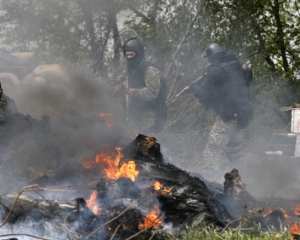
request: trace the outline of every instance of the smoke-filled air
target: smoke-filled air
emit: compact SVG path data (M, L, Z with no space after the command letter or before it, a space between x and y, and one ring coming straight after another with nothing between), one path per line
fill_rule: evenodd
M227 239L240 239L239 235L257 239L300 239L300 177L298 173L300 166L300 39L299 31L300 15L299 2L292 0L265 0L257 1L235 0L180 0L176 1L144 0L0 0L0 221L0 239L129 239L179 239Z

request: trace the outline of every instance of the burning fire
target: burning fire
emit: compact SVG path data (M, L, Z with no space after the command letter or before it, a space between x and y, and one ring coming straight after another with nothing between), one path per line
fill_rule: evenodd
M300 233L300 222L298 221L295 222L290 226L288 230L289 234L293 235L292 236L293 239L295 235L299 235ZM300 204L298 204L293 210L294 214L298 217L300 216Z
M291 221L291 216L289 216L283 208L279 207L278 206L279 211L280 209L284 215L284 217L288 222Z
M288 228L288 232L291 236L294 239L296 235L300 235L300 221L296 221ZM287 213L283 208L279 207L276 209L278 209L284 214L284 218L285 218L287 222L291 222L292 218L291 216L287 214ZM300 204L298 204L293 210L295 216L299 217L300 215ZM271 207L268 204L268 212L264 214L263 213L263 217L265 217L269 215L272 211ZM279 237L281 237L280 233L276 238Z
M158 182L156 182L153 184L154 188L157 192L159 190L164 186L162 184L157 181Z
M288 231L292 236L294 238L293 236L300 234L300 222L296 222L290 227L289 227Z
M148 228L153 227L155 229L159 228L158 227L162 222L162 220L163 216L159 216L159 209L155 204L154 206L154 210L153 210L149 213L147 215L145 219L145 220L144 224L139 224L139 228Z
M92 210L95 215L96 213L96 215L100 213L98 205L95 202L95 201L97 197L98 191L96 190L94 190L90 197L91 198L86 201L88 207Z
M283 213L284 217L288 222L291 221L291 216L288 215L286 211L282 208L281 207L277 207L277 209L278 209ZM267 204L268 210L269 211L261 216L266 217L273 212L269 204L267 202L268 206Z
M101 112L98 116L102 119L103 119L105 123L108 127L112 127L113 126L114 118L113 114L110 114Z
M120 168L119 165L120 161L123 156L124 156L121 152L121 148L116 147L117 152L117 156L112 157L108 149L104 149L100 154L98 154L94 160L87 161L83 161L82 157L78 159L80 160L79 161L84 168L88 169L97 164L104 165L102 169L102 172L106 174L106 176L110 179L116 180L120 178L121 177L129 178L134 182L139 173L140 172L136 170L136 165L134 161L130 161L127 163L123 163Z
M154 183L153 186L156 191L160 190L161 188L162 190L163 185L162 183L161 185L161 183L157 181L157 182ZM163 196L164 195L170 193L172 190L172 188L164 188L162 191Z
M269 204L267 202L267 206L268 210L267 213L266 213L261 216L265 217L272 213L272 210Z
M300 216L300 204L298 204L294 209L294 213L296 216Z
M172 188L167 188L169 189L165 188L164 187L164 192L163 190L162 194L167 194L171 192L172 190Z

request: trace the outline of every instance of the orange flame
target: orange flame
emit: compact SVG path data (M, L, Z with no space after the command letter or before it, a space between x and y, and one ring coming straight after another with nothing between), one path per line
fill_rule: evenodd
M103 119L105 124L109 127L112 127L113 126L114 118L113 114L110 114L101 112L98 116L102 119Z
M124 155L121 152L121 148L116 147L118 148L115 148L118 152L116 156L112 157L108 149L104 149L101 153L97 155L95 159L86 162L82 160L82 157L79 158L79 161L84 168L88 169L97 164L105 165L102 170L102 172L106 174L107 178L115 180L119 179L120 177L124 177L129 178L134 182L139 173L140 172L136 170L136 165L134 161L130 161L127 163L123 163L121 167L119 169L119 164L121 159Z
M291 220L291 216L289 216L283 208L279 207L276 208L278 209L283 213L284 217L287 221L290 221ZM265 217L272 213L273 212L270 206L268 205L267 204L268 208L268 212L262 215L264 217Z
M269 204L267 202L268 212L262 215L264 217L265 217L272 213L272 210Z
M145 220L144 224L139 224L139 228L146 228L153 227L155 229L159 228L158 227L162 222L162 216L158 216L159 212L159 208L155 205L154 206L154 210L153 210L149 213L147 215L145 219Z
M78 160L82 166L86 169L88 169L92 167L92 166L96 164L97 163L93 160L87 161L83 161L83 157L81 155Z
M161 189L162 189L163 185L164 184L162 184L157 181L153 184L154 189L157 191ZM172 190L172 188L164 188L161 193L164 195L165 195L171 192Z
M157 191L161 189L163 186L162 184L157 181L153 184L155 190Z
M295 221L288 229L288 232L291 236L293 240L297 234L298 236L300 233L300 223L299 221ZM276 208L279 209L284 214L284 218L289 222L291 222L292 218L290 215L288 215L284 209L280 207ZM299 217L300 215L300 204L298 204L293 210L294 214ZM271 207L268 205L267 204L268 208L268 212L265 214L263 214L263 217L265 217L272 213ZM274 237L277 238L281 237L281 235L279 234Z
M290 226L288 230L288 231L290 235L291 233L293 240L295 235L299 235L300 233L300 222L298 221L296 222L295 222ZM300 215L300 204L298 204L293 210L294 214L299 217Z
M86 201L88 207L92 210L95 215L96 213L96 215L100 213L98 205L95 202L95 201L97 197L98 191L96 190L94 190L91 195L90 197L91 198Z
M284 217L287 221L291 221L291 216L289 216L283 208L279 207L278 206L279 211L280 209L284 215Z
M164 195L165 195L171 192L172 190L172 188L164 188L163 192L161 193Z
M298 204L294 209L294 213L296 216L300 216L300 204Z
M291 233L292 237L293 239L294 237L294 235L300 234L300 222L296 222L294 223L293 224L293 225L289 227L288 231L290 235Z

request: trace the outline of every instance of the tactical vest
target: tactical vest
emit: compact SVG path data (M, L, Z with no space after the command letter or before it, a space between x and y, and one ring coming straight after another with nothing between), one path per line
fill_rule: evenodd
M250 82L247 78L247 74L248 74L237 60L232 60L234 61L222 62L217 64L217 66L222 68L227 73L226 80L227 81L226 88L228 101L232 107L224 110L228 112L222 114L230 116L233 114L237 114L237 124L239 128L245 128L248 124L253 115L253 108L251 104L250 105L249 90Z
M223 62L216 65L220 67L227 73L227 79L228 83L227 85L229 96L230 97L239 101L239 100L250 97L249 96L249 89L246 83L245 75L245 71L241 65L238 61L232 61L228 62Z

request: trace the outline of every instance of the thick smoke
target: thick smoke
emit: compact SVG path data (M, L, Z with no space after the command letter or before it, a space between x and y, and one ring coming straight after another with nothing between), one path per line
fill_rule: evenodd
M122 130L115 125L113 130L108 127L103 119L98 116L101 112L113 114L117 119L121 111L119 105L113 96L111 87L103 83L86 69L71 67L65 67L55 64L40 65L18 82L18 86L6 84L2 85L5 95L12 96L20 114L16 114L9 117L2 123L2 138L1 153L3 166L6 170L1 171L2 183L2 194L16 192L27 184L38 183L45 186L81 184L86 184L99 178L100 169L87 171L79 164L79 157L84 161L93 160L105 145L109 145L112 149L122 143ZM89 197L90 190L85 186L80 193L60 195L51 193L44 195L51 198ZM8 109L14 107L8 103ZM53 176L56 180L50 180ZM6 181L10 182L9 186Z
M22 79L16 79L12 76L0 76L4 79L11 79L3 85L4 93L15 100L19 112L30 116L20 121L19 132L6 135L6 142L11 144L1 148L1 153L5 162L18 160L9 170L16 168L26 168L26 163L30 166L22 177L26 180L30 176L32 181L37 180L48 186L53 185L81 183L88 183L99 176L99 169L89 172L82 169L78 162L78 157L88 160L94 157L105 144L116 145L123 142L121 128L116 126L113 137L98 114L102 112L114 114L115 119L122 119L119 99L112 97L112 88L95 77L89 70L72 66L64 66L56 64L45 64L39 66ZM208 129L212 124L212 119L202 106L191 96L185 96L178 104L169 108L169 117L163 133L155 135L162 147L167 159L173 164L193 172L201 173L201 165L202 151L207 141ZM296 165L296 160L292 160L280 158L270 159L252 156L231 167L237 167L250 193L258 197L283 197L294 198L298 197L294 191L300 189ZM182 66L179 80L196 79L195 72L199 73L202 66L195 70L189 76L189 66ZM10 185L15 187L6 186L4 193L22 188L26 182L10 176ZM72 196L67 194L63 195L47 195L52 198L68 198ZM47 177L51 178L56 173L59 177L56 182L47 182ZM149 43L145 43L155 56L155 47ZM174 92L179 92L183 86L175 87ZM69 172L58 172L59 168L64 170L69 167ZM18 165L22 158L24 165ZM202 64L208 64L204 60L200 60ZM220 174L220 178L224 177L225 173ZM181 128L188 131L182 133ZM124 27L121 23L119 30ZM4 170L1 174L8 174ZM75 195L82 196L82 192ZM29 125L24 125L27 121ZM35 130L40 128L44 130ZM176 110L183 106L180 110ZM16 175L20 172L16 171Z
M103 84L87 71L82 69L69 69L56 64L48 64L39 66L30 74L20 81L20 93L16 101L17 106L20 112L24 114L29 114L36 119L40 119L45 115L49 116L52 120L56 120L73 110L86 115L99 113L105 110L109 111L108 106L113 105L107 97L105 97L106 91L110 89Z

